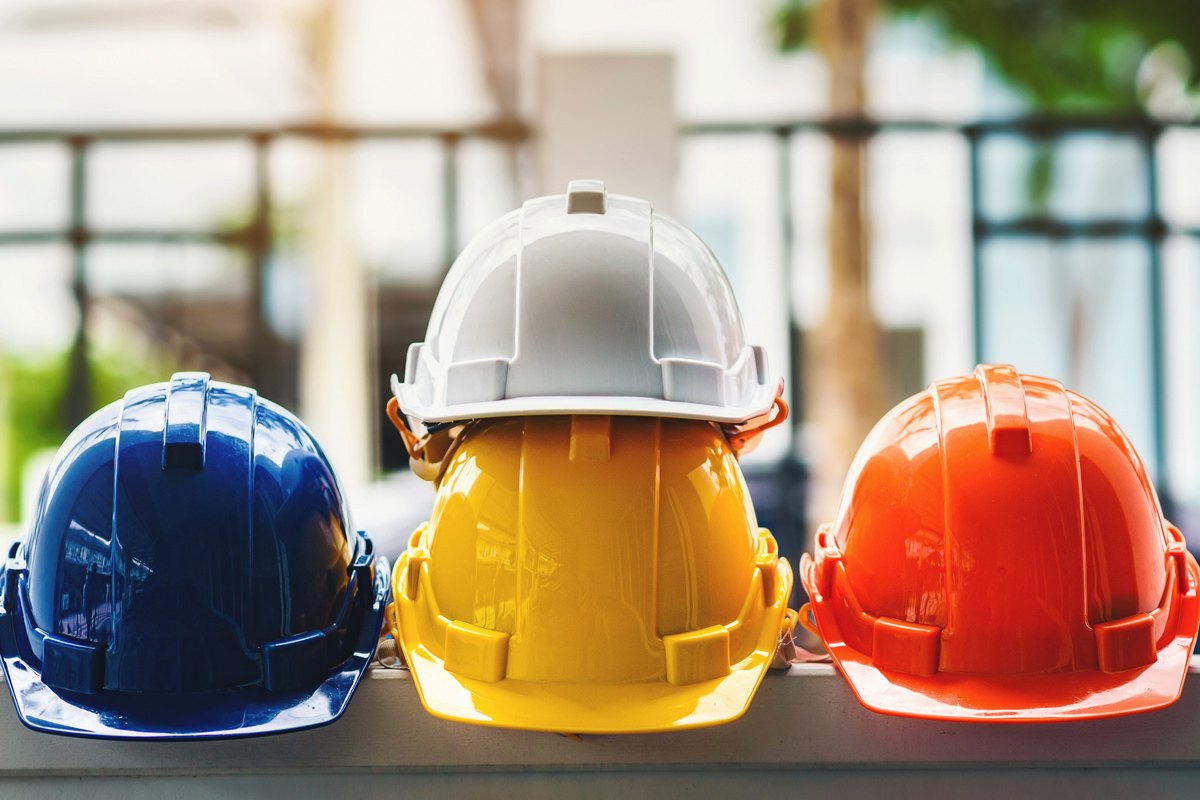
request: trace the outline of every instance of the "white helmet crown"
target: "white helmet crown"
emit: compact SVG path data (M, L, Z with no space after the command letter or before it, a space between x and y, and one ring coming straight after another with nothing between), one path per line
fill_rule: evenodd
M644 200L607 194L601 181L572 181L566 194L533 199L494 222L472 240L452 265L435 303L425 342L410 345L403 383L394 375L391 386L402 411L425 424L488 417L551 414L607 414L694 418L726 423L745 421L771 409L778 381L769 374L765 350L746 344L742 319L727 278L710 250L692 231L668 217L656 214Z

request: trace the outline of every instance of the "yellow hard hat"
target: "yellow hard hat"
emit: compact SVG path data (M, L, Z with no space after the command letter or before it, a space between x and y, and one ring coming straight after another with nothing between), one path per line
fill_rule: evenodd
M788 619L785 606L792 587L792 571L769 532L757 527L747 488L734 454L718 428L704 421L610 416L546 416L482 420L472 424L457 440L441 475L432 519L416 531L393 572L394 602L388 616L427 710L439 717L484 725L572 733L646 732L716 725L743 714L775 653Z

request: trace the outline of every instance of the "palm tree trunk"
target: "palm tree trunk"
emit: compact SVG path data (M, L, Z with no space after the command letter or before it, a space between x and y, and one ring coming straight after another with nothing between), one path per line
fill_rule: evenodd
M806 395L809 399L808 418L817 422L819 436L809 503L810 519L820 522L832 519L843 478L862 439L883 411L885 382L878 327L871 310L869 297L868 228L865 212L865 137L839 136L833 139L831 200L829 223L829 301L827 315L807 339ZM830 99L832 115L838 118L861 118L865 109L865 67L868 38L875 11L875 0L821 0L814 17L814 36L831 70Z

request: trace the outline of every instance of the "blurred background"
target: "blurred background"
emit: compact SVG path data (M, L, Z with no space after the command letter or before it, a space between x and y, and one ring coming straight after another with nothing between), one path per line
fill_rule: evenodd
M186 368L253 385L310 422L351 489L359 524L396 551L428 511L432 490L407 472L403 448L382 413L390 373L401 372L408 343L421 340L439 283L457 252L482 226L530 196L562 191L570 177L603 177L611 191L645 197L694 228L722 260L737 293L752 341L764 344L787 381L794 417L744 461L760 515L793 557L809 531L832 515L842 477L860 439L885 409L939 377L969 372L977 361L1005 361L1056 379L1098 401L1122 423L1147 463L1170 516L1200 545L1200 5L1190 0L642 0L0 0L0 534L17 535L52 451L78 421L132 387Z

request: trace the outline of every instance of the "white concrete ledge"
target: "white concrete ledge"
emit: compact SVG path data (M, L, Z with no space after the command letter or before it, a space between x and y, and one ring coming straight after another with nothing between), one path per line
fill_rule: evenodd
M578 742L555 735L490 729L441 721L423 711L406 671L375 669L369 673L342 721L313 731L238 741L178 743L96 741L38 734L21 727L9 702L0 703L0 795L53 794L86 786L88 797L136 798L143 789L157 796L188 785L190 796L264 795L414 790L421 796L443 789L459 796L607 796L628 790L658 794L693 789L701 795L736 796L751 785L763 790L796 787L874 795L885 786L889 800L910 796L931 800L930 786L983 796L1119 796L1153 780L1154 797L1200 797L1200 659L1194 658L1183 696L1176 705L1161 711L1116 719L1046 725L943 723L883 716L863 709L831 666L803 665L768 675L746 717L716 728L655 735L589 736Z

